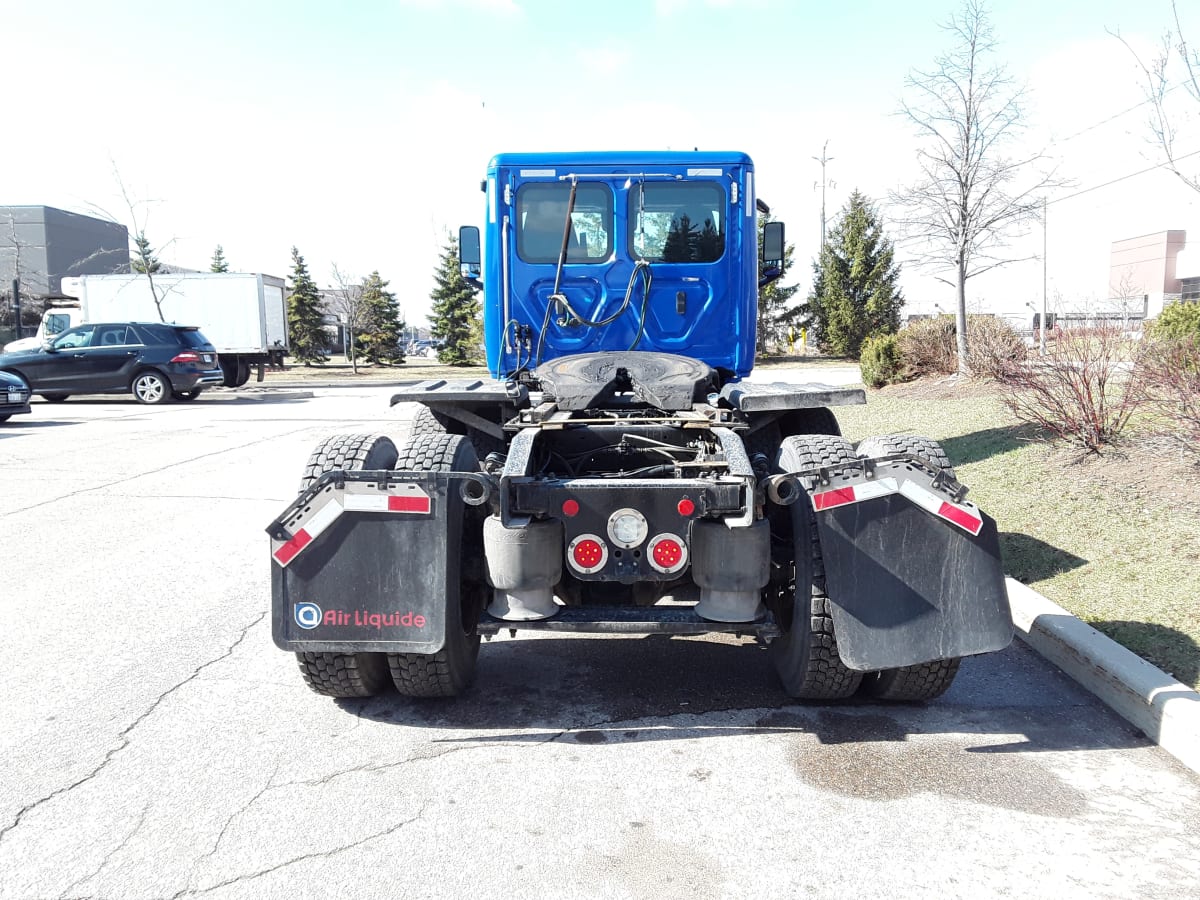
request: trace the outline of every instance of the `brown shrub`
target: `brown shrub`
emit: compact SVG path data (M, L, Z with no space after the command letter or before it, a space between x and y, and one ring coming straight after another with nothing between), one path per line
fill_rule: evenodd
M899 335L902 358L909 370L916 375L949 375L958 372L957 343L957 331L954 317L940 316L933 319L918 320L910 323ZM992 316L974 315L968 317L968 367L974 376L996 378L1013 363L1024 359L1026 355L1025 344L1019 334L1005 321Z
M1146 401L1168 426L1171 434L1187 452L1200 459L1200 338L1190 336L1181 338L1147 339L1141 359L1141 385Z
M912 321L898 334L901 355L905 365L915 376L948 375L957 372L956 329L954 319L948 316L940 316L935 318Z
M1138 363L1138 343L1125 335L1120 327L1106 327L1066 330L1050 345L1046 356L1009 364L998 374L1002 400L1019 420L1035 425L1056 437L1096 453L1117 439L1146 396L1142 384L1143 368Z

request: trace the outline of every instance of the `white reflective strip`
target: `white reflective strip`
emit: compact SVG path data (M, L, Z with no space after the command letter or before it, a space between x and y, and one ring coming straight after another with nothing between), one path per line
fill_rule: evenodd
M891 478L886 478L873 481L869 481L853 487L855 502L859 502L896 493L898 489L896 480Z
M488 218L489 223L495 223L497 219L497 202L496 181L495 177L489 177L487 181L487 196Z
M914 503L932 514L937 515L944 500L910 481L905 481L900 487L899 492Z
M753 172L746 173L746 194L745 203L746 217L754 217L756 213L756 207L754 195Z
M520 176L525 177L553 177L557 174L555 169L522 169L520 172Z
M337 501L331 499L325 506L313 514L311 518L301 524L301 528L314 538L326 529L342 512L342 507Z
M346 494L343 501L345 510L350 511L371 511L384 512L388 511L388 494L356 495Z
M723 170L719 168L690 168L686 170L687 176L691 177L710 176L714 176L718 177L723 175Z

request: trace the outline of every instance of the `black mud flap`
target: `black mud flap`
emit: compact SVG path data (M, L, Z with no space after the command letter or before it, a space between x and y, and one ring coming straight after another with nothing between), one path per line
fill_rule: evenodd
M458 472L328 472L268 527L272 557L272 633L275 644L284 650L345 653L366 651L436 653L444 644L448 604L459 604L463 517L463 502L457 502L463 483L480 477ZM471 492L475 502L488 493L486 485Z
M878 464L869 478L864 471L842 473L831 485L815 488L812 496L840 656L848 668L873 671L1001 650L1012 641L1013 631L995 521L923 470L901 462Z

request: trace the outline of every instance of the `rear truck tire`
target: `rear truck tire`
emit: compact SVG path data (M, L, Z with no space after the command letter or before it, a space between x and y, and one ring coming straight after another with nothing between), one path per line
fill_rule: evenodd
M155 405L167 402L172 397L172 389L168 380L159 372L152 370L145 370L135 375L131 385L132 392L136 400L142 404Z
M458 492L451 488L446 502L461 506L462 542L459 566L459 603L449 605L446 611L445 644L434 654L406 653L387 654L395 689L404 696L425 698L459 696L473 681L476 673L480 638L475 626L487 600L487 592L482 575L482 518L478 507L467 507ZM401 470L450 472L478 471L478 458L472 442L464 436L444 433L416 434L401 450L396 468ZM477 573L472 571L472 566L481 568Z
M877 457L898 453L909 453L923 458L953 477L954 471L948 457L939 443L929 438L911 435L888 435L868 438L860 443L857 449L857 457Z
M825 576L818 533L806 495L785 510L785 516L773 522L773 527L785 533L776 536L792 543L795 574L790 607L786 600L779 604L781 635L771 642L769 650L773 666L786 693L793 698L811 700L837 700L849 698L860 688L863 674L846 667L839 655L835 630L825 589ZM832 467L856 459L852 445L840 437L829 435L800 435L783 438L776 459L776 472L793 472L820 466Z
M387 657L385 653L348 653L296 652L296 657L305 683L317 694L338 698L368 697L391 692L393 688ZM396 447L390 438L376 434L340 434L326 438L312 451L300 483L301 493L327 472L337 470L394 469L397 458Z
M232 388L244 386L249 380L251 373L250 365L237 357L218 357L218 362L223 374L223 386Z
M174 400L182 402L189 402L196 399L203 391L200 389L195 389L190 391L172 391L171 395Z
M41 395L44 400L51 402L62 402L67 400L70 395L66 393L47 393Z
M465 425L454 421L445 416L440 416L427 406L421 404L411 422L411 435L415 437L424 435L447 434L465 434L466 430Z
M392 683L385 653L344 654L312 652L297 652L296 656L305 682L315 693L336 698L368 697L390 692Z
M948 690L959 670L961 658L950 658L868 674L864 677L861 690L864 695L881 700L909 702L918 702L934 699Z
M452 434L465 435L470 440L478 455L501 449L500 443L496 438L451 417L443 413L437 412L427 406L421 405L411 421L410 435L415 438L420 435L439 434Z
M861 691L864 695L875 699L906 702L918 702L934 699L947 691L958 673L961 657L940 660L867 674L863 679ZM896 453L910 453L924 459L953 477L954 472L948 457L939 443L929 438L910 435L887 435L865 439L857 448L858 457L878 457Z

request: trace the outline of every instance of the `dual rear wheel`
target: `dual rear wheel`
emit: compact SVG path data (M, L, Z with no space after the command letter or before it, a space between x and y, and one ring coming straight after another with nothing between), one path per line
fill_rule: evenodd
M459 575L457 602L447 603L443 648L433 654L364 652L350 653L300 652L295 654L304 680L315 693L338 698L367 697L395 691L410 697L450 697L463 693L475 677L480 639L474 628L485 601L485 588L479 579L471 577L471 568L462 562L451 567ZM390 437L376 434L337 435L324 440L312 453L300 484L303 491L327 472L337 470L477 471L478 462L474 447L464 436L441 433L417 435L398 451ZM466 506L456 490L449 490L446 501L454 506L449 522L462 521L462 560L478 556L482 549L471 544L481 532L481 523L474 521L477 509Z
M771 662L787 695L802 700L841 700L858 694L882 700L901 701L926 701L941 695L949 688L959 670L960 658L941 660L870 673L859 672L844 665L839 654L830 598L827 594L819 538L812 508L803 499L779 512L772 522L773 538L791 544L794 575L776 598L775 613L784 633L770 644ZM899 452L913 453L952 473L948 459L936 441L906 435L871 438L855 449L849 442L835 435L811 434L784 437L776 458L776 472L794 472L820 467L834 469L859 457L876 457Z

